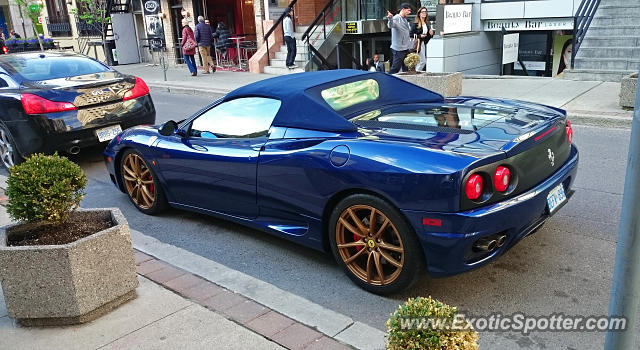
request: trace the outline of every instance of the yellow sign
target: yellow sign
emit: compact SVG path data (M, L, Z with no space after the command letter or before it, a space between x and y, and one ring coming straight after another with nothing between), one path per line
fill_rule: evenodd
M359 23L357 22L345 22L345 33L348 34L359 34Z

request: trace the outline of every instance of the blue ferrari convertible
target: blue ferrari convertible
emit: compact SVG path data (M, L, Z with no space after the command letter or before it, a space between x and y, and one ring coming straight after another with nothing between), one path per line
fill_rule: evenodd
M474 97L445 98L388 74L346 70L294 74L272 78L239 88L181 122L168 122L160 126L133 127L114 138L105 150L105 161L113 183L144 213L155 214L169 206L229 219L319 250L331 251L348 276L361 287L379 295L397 292L407 287L425 270L434 277L455 274L486 264L533 232L570 199L578 163L578 151L572 143L572 128L563 110L528 102Z

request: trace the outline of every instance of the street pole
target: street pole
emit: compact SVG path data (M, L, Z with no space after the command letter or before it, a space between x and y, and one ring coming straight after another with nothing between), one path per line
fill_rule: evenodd
M616 256L609 308L609 317L626 317L626 326L624 331L608 330L605 340L605 350L634 349L634 332L636 327L638 304L640 297L640 214L640 163L640 89L637 85L629 149L621 215L616 252Z
M18 4L19 14L20 15L23 32L24 39L26 40L27 37L26 30L24 22L24 20L22 12L21 6L22 5Z

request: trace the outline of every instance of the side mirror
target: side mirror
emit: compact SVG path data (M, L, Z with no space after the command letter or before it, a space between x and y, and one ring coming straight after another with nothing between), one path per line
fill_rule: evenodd
M159 131L160 134L164 136L169 136L173 134L176 130L178 126L178 125L175 121L171 120L163 124Z

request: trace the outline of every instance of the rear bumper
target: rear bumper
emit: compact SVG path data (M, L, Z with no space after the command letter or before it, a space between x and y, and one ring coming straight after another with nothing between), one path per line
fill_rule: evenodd
M52 153L56 151L66 151L75 146L82 148L95 145L100 143L95 130L119 124L122 130L141 124L154 124L156 116L155 109L150 94L130 101L126 107L123 102L117 110L112 110L104 117L95 117L86 113L87 109L43 115L27 116L26 120L7 124L11 129L18 146L19 151L24 157L34 153ZM101 113L98 107L89 111L93 113Z
M467 211L454 213L439 213L402 210L415 229L423 248L427 262L428 270L432 276L446 276L470 270L488 263L496 259L522 239L533 232L551 216L547 211L547 195L553 188L562 183L568 198L573 194L572 185L576 175L579 156L576 148L572 144L569 158L561 168L543 182L528 191L510 199L483 207ZM470 254L472 246L478 239L497 234L506 234L506 243L501 247L485 255ZM441 219L442 227L426 226L421 222L423 218Z

